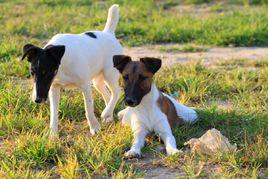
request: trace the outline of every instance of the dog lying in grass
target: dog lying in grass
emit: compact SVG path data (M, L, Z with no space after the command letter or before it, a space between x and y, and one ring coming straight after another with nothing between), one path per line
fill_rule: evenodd
M158 134L164 142L167 154L172 155L178 153L179 151L176 146L176 142L171 130L184 122L194 122L197 118L197 113L192 108L185 106L166 94L159 91L153 82L153 75L161 68L161 61L160 59L145 57L147 58L141 58L140 61L132 61L131 57L123 55L117 55L113 57L114 67L117 68L123 77L124 89L124 102L128 107L117 114L124 124L128 124L131 126L134 136L134 140L131 149L124 154L126 158L137 158L141 157L141 149L144 144L146 135L150 132L154 132Z
M106 106L101 115L104 121L108 122L113 120L113 113L115 106L120 94L120 89L118 81L119 73L113 66L113 55L122 53L122 48L114 33L119 19L119 9L117 4L110 7L106 25L103 31L92 31L79 34L57 34L46 44L43 49L31 44L26 44L23 48L23 54L22 61L26 56L31 65L31 74L34 80L34 86L32 95L33 99L36 103L44 102L47 98L49 92L50 104L50 134L53 136L57 135L58 131L58 114L60 94L60 88L77 87L82 90L85 104L86 116L90 129L91 134L98 132L100 125L94 114L93 105L93 101L91 95L91 79L95 87L103 96ZM105 83L109 87L111 94L107 90Z

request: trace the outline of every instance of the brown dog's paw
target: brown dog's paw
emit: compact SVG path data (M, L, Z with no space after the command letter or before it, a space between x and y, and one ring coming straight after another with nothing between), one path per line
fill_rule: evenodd
M141 153L136 151L130 150L128 151L124 154L124 159L129 159L138 158L138 159L142 157Z

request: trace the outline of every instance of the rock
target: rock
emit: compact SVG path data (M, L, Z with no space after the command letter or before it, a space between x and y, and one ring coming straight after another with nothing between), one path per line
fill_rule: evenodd
M232 145L226 137L221 134L221 132L214 128L212 129L207 131L204 135L199 138L193 138L183 144L185 145L189 145L191 149L191 152L201 154L206 154L210 155L216 153L226 153L233 152L237 150L237 148L236 144Z

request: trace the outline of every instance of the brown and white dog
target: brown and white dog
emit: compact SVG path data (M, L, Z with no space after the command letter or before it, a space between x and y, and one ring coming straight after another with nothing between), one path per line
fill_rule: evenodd
M113 66L113 55L122 53L122 47L115 36L116 27L119 20L119 6L115 4L110 7L105 27L103 31L90 31L79 34L58 34L52 37L47 44L43 48L30 44L26 44L23 48L23 55L22 60L27 57L31 67L31 74L34 80L34 86L32 96L34 102L39 103L44 102L49 95L50 105L50 132L51 136L58 136L58 114L60 98L60 92L62 88L71 88L75 87L80 88L83 94L86 116L90 129L90 133L94 135L99 131L100 125L94 114L93 101L91 93L91 83L93 82L94 86L101 94L105 102L106 107L105 108L101 115L104 122L109 122L113 121L113 112L117 101L120 95L120 89L118 81L119 73Z
M125 104L129 107L119 112L118 116L122 120L123 124L128 124L131 126L134 136L134 140L131 149L125 153L125 158L141 157L141 148L143 147L146 135L150 132L158 133L165 145L168 156L179 152L176 146L176 141L172 133L172 129L183 122L194 122L197 118L197 113L192 108L185 106L166 94L159 91L153 82L153 75L161 68L161 60L156 58L148 58L150 57L141 58L140 61L132 61L131 57L123 55L117 55L113 57L114 67L117 68L123 77L124 89L124 98Z

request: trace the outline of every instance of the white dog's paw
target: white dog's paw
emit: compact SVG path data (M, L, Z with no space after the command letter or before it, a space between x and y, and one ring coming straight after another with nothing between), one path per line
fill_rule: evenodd
M167 151L167 155L173 155L181 153L184 153L182 151L175 148L170 148L165 151Z
M124 155L124 158L127 159L137 158L141 158L141 153L138 151L132 150L127 151Z
M50 130L49 133L49 139L53 141L59 139L59 137L58 132L57 132Z
M114 118L113 120L113 116L109 116L105 118L103 118L103 122L108 123L109 122L113 122Z
M89 125L90 127L90 131L91 135L94 135L98 133L101 127L98 121L96 119L92 121L91 121Z
M109 111L105 108L101 115L101 117L103 120L103 122L112 122L114 120L113 117L113 113Z

